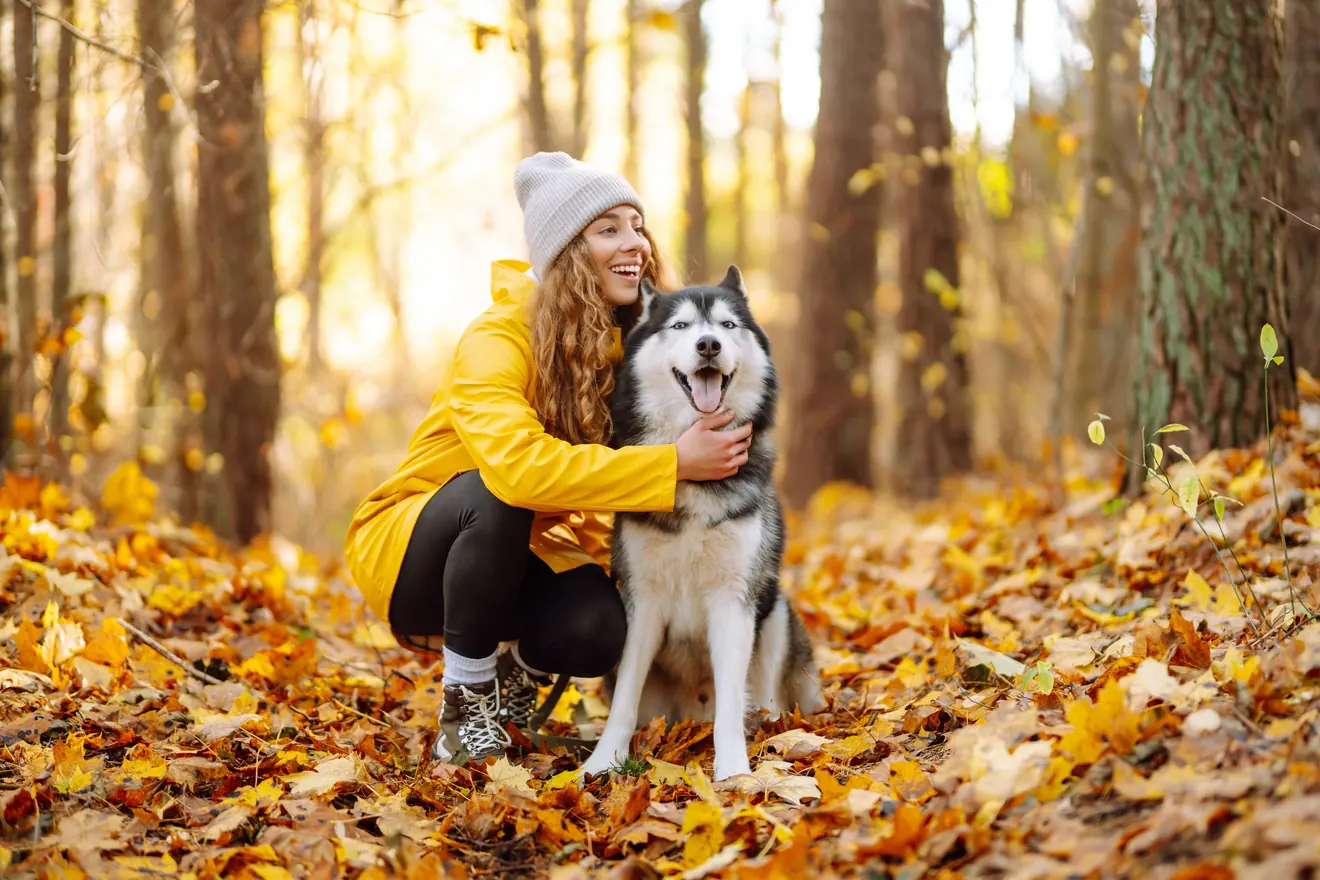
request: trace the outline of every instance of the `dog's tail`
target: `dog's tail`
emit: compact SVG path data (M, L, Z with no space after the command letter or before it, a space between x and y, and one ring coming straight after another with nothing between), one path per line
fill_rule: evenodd
M819 680L819 672L813 657L812 641L799 615L790 603L788 610L789 644L787 673L785 687L788 705L797 705L803 715L819 713L827 706Z

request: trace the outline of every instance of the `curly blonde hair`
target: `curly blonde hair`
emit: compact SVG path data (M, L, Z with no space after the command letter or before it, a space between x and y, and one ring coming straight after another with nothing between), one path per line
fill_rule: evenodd
M545 277L530 302L530 330L535 375L531 402L548 434L574 444L608 444L613 436L610 402L615 385L614 370L610 355L613 347L613 329L618 326L625 336L640 315L640 300L629 306L612 306L601 291L585 237L579 234L546 270ZM642 269L642 276L662 290L669 274L648 230L641 230L651 245L651 255Z

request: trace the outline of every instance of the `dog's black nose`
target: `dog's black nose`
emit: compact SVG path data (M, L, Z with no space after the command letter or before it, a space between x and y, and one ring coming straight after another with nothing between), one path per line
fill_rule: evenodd
M702 336L697 342L696 347L699 355L703 357L714 357L719 355L721 351L721 344L719 340L713 336Z

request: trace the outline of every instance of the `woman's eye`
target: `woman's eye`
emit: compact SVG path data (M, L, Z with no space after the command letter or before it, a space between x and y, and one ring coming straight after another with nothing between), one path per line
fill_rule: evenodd
M725 321L721 323L723 327L731 330L736 329L737 326L735 322L731 321Z
M678 330L684 329L689 325L685 322L677 322L671 325L671 329Z
M602 229L601 232L603 234L611 234L615 231L614 227L610 226Z

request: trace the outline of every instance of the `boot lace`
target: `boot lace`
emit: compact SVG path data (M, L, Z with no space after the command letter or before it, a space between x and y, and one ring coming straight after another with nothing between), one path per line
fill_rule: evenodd
M505 691L503 705L504 716L520 728L526 727L536 706L538 691L537 683L527 672L515 663L505 682Z
M511 739L499 721L500 703L498 686L491 694L478 694L464 686L459 685L464 699L464 718L458 725L458 737L471 755L478 755L499 751L511 744Z

